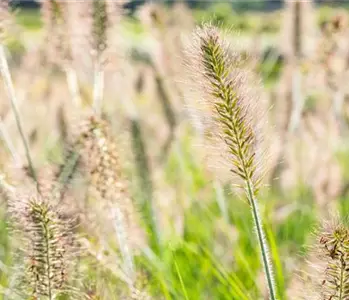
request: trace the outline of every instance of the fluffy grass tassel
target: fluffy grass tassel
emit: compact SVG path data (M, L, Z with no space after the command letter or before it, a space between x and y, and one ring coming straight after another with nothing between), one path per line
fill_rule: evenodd
M205 101L202 105L207 107L206 118L211 123L205 135L218 144L220 153L225 149L225 156L231 172L240 182L237 186L243 188L250 205L263 262L270 299L275 300L276 296L271 262L269 258L267 243L258 206L257 196L262 177L259 166L261 150L261 143L258 124L256 111L253 106L259 99L248 90L250 75L246 72L244 62L238 54L233 53L223 40L215 27L209 25L198 29L194 35L194 44L190 51L189 67L193 68L194 80L195 85L200 84L199 91L204 91L202 97Z
M76 240L73 233L73 221L63 218L63 214L47 199L42 197L35 192L30 194L19 192L1 180L1 190L8 195L9 201L9 212L14 233L13 238L19 244L15 247L18 251L20 262L18 273L20 276L19 284L17 290L25 299L46 299L51 300L60 298L61 296L70 294L72 290L69 286L70 275L72 274L75 258L77 253Z

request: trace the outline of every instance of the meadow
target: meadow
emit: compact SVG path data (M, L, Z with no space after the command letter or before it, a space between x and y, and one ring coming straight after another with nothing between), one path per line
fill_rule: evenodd
M312 300L349 300L349 142L349 91L346 80L349 73L349 12L345 6L316 5L310 1L285 1L283 9L272 11L235 9L228 3L213 4L204 9L190 8L181 1L170 4L154 2L141 5L134 11L124 9L125 1L80 1L46 0L38 10L13 9L6 0L0 2L0 299L161 299Z

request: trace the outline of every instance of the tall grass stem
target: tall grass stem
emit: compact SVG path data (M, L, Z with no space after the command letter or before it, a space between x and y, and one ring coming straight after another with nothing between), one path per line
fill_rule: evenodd
M269 290L270 300L277 300L276 295L272 268L267 245L266 240L265 234L263 229L262 220L259 212L257 199L254 195L252 184L250 181L246 181L246 194L252 209L253 220L254 220L258 241L260 248L264 268L267 280L268 288Z
M102 109L102 103L104 91L104 72L101 68L99 63L96 63L94 73L94 81L93 100L93 108L98 116L99 114L100 116Z
M5 127L5 124L0 119L0 134L10 153L13 159L18 165L22 165L21 160L9 136L8 132Z
M119 249L120 249L123 260L125 271L130 280L131 284L131 286L134 282L135 269L134 265L133 258L128 242L127 231L126 233L125 225L124 216L122 212L118 207L114 207L113 209L112 207L112 211L114 222L114 227L119 245Z
M68 86L72 99L73 103L76 107L80 107L81 105L81 99L80 95L79 88L78 80L76 72L73 68L68 67L65 71L66 73L66 77Z
M29 169L32 177L37 183L37 178L30 153L28 143L26 138L24 132L20 117L19 111L17 105L17 100L13 84L6 57L4 46L0 44L0 69L9 98L10 102L15 118L17 127L21 137L25 151Z

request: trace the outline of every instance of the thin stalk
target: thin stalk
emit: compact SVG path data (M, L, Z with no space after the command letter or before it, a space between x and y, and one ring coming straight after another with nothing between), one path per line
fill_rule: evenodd
M175 130L177 125L177 121L176 116L170 97L168 90L166 87L163 76L154 68L157 91L159 95L159 99L163 110L165 115L169 130L168 136L162 148L160 159L160 162L164 162L168 156L170 150L172 145L175 138Z
M183 278L182 278L180 270L176 259L175 254L176 253L172 252L175 266L176 270L176 272L178 276L180 283L181 287L185 300L189 300L188 294L184 284Z
M273 71L277 64L279 60L279 54L275 51L271 51L268 55L266 59L265 60L267 68L266 67L265 74L265 80L272 76L273 75Z
M0 120L0 134L10 153L13 159L18 165L22 165L20 158L13 144L5 127L5 126L4 122Z
M341 117L342 109L344 101L344 94L339 88L334 92L333 99L334 97L333 103L334 103L333 105L335 116L339 118Z
M302 53L302 39L301 35L302 31L301 25L302 27L302 18L301 1L297 1L294 5L294 31L294 53L297 58L300 58Z
M102 106L102 102L104 90L104 71L103 71L99 62L96 62L95 66L94 75L94 82L93 101L93 107L98 116L99 115L101 114Z
M37 178L35 170L32 161L27 140L24 133L17 104L17 100L13 84L6 57L4 47L1 43L0 46L0 69L4 82L9 98L10 102L15 118L17 127L21 137L26 154L27 162L28 160L28 166L32 177L37 183Z
M67 67L65 70L68 87L72 98L73 103L76 107L80 107L81 105L81 99L80 95L79 88L78 80L76 72L73 68Z
M112 210L114 221L114 228L116 233L120 251L123 259L124 266L126 273L126 274L129 278L131 283L131 287L133 287L135 270L134 265L133 257L130 249L128 243L128 239L125 227L124 217L121 211L118 207L114 207L116 208L112 208Z
M145 214L145 219L147 223L149 233L150 233L151 244L155 247L154 249L160 250L161 246L161 239L160 232L158 226L158 222L155 211L153 199L154 198L153 191L153 186L151 170L147 153L146 145L141 128L141 125L139 119L135 118L131 120L132 146L134 153L135 164L137 169L137 175L139 182L140 190L142 191L141 196L142 203L141 204L143 208L142 210Z
M225 221L229 224L229 215L227 206L226 202L226 198L224 194L224 190L221 184L217 181L214 182L214 187L216 195L216 199L222 215Z
M294 71L293 69L292 80L292 106L293 104L288 131L290 132L294 132L297 128L301 120L303 108L304 108L304 97L302 94L302 75L298 65L297 64Z
M65 190L70 181L74 175L74 172L76 172L78 165L78 164L80 157L79 153L77 151L73 151L67 158L56 181L57 183L52 193L55 197L59 197L60 200L63 199Z
M273 277L272 266L271 266L265 234L262 226L262 222L260 214L258 208L258 204L257 200L254 195L253 188L251 183L248 179L246 182L246 194L251 205L252 209L253 218L256 228L256 232L261 253L266 276L270 296L270 300L277 300L276 296L274 282Z

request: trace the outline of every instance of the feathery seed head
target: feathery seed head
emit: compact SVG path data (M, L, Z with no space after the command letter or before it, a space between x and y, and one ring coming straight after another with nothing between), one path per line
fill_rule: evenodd
M70 61L72 58L71 40L68 16L68 3L63 0L46 0L42 2L41 11L43 19L45 25L47 44L45 44L47 51L47 56L49 61L57 65L64 64L68 60Z
M52 205L46 200L35 194L28 196L15 193L13 199L11 199L9 211L13 221L16 237L21 237L21 252L24 259L23 282L23 293L28 296L37 298L46 297L53 299L59 295L69 293L68 282L72 265L74 264L73 259L76 254L76 249L71 224L69 220L63 220L62 216L58 209Z
M204 100L204 108L209 110L204 112L206 119L212 124L206 131L206 136L211 140L224 146L226 153L225 157L228 161L232 172L245 182L248 181L257 188L261 179L261 174L258 172L259 164L258 156L261 154L260 149L260 135L258 118L264 117L257 115L253 105L257 105L258 97L249 90L249 81L252 77L244 67L244 60L239 54L232 52L215 27L207 25L197 30L194 36L194 48L189 52L190 66L193 66L194 77L195 83L200 85L201 91L201 96Z
M41 11L42 15L46 26L50 28L47 29L53 29L56 25L60 25L62 22L63 12L63 8L64 2L60 0L47 0L43 1L42 0Z
M338 220L334 220L323 224L316 234L315 234L317 241L312 247L312 262L310 265L312 271L310 276L305 283L309 285L310 289L309 293L318 299L327 299L340 300L349 299L349 270L348 266L349 262L349 229ZM309 299L306 295L304 299Z
M260 133L257 120L262 116L257 116L253 104L262 104L259 97L253 94L248 89L252 75L248 74L243 55L233 53L214 27L207 25L196 31L194 38L194 60L189 63L196 68L197 76L196 84L201 83L202 95L208 107L208 119L214 123L207 135L210 139L220 141L220 153L225 147L225 155L228 161L231 172L236 175L243 182L239 186L244 188L246 196L250 204L260 248L270 299L275 300L276 296L272 266L269 258L268 249L260 215L258 209L258 202L256 196L262 178L257 168L259 164L258 157L260 153Z
M90 43L92 52L92 56L101 63L105 63L107 52L110 52L113 39L116 37L112 35L112 31L119 20L121 15L122 7L123 2L118 1L116 2L112 1L100 0L89 0L87 2L89 6L88 8L89 14L88 21L89 19L90 37Z
M119 185L120 173L119 159L117 153L116 145L112 140L111 134L105 121L94 116L90 116L82 125L81 130L75 142L75 149L79 149L86 174L89 174L90 183L93 187L94 191L101 197L105 199L110 197L105 194L112 190L112 184L115 188Z
M109 24L108 16L107 11L107 5L106 1L93 0L92 3L92 19L93 21L91 30L92 38L92 47L97 53L102 52L106 49L107 45L107 31Z
M139 229L139 222L133 202L128 193L128 185L123 175L122 168L118 152L118 147L112 135L111 131L107 122L93 115L88 117L82 125L81 130L75 139L75 146L73 146L80 154L81 158L80 162L82 166L84 174L86 174L91 194L99 201L99 208L104 207L110 212L111 207L116 207L120 213L125 224L124 225L128 238L132 239L133 246L138 245L142 234Z
M319 245L322 252L322 257L327 263L327 265L323 275L322 290L323 297L326 299L349 299L349 270L348 266L349 262L349 230L341 224L338 224L329 228L323 228L323 231L319 241Z

